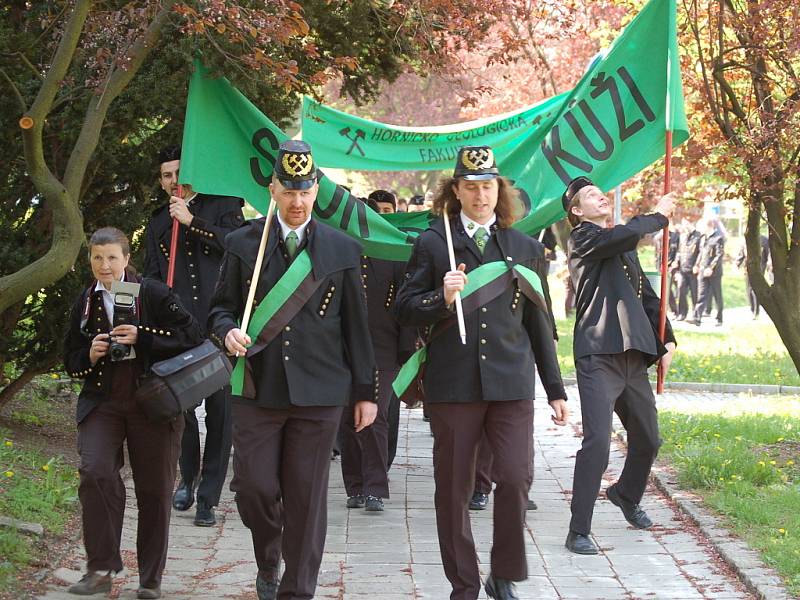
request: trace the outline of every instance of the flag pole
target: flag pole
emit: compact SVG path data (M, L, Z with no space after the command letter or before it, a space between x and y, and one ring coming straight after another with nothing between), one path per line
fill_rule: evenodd
M179 228L179 222L176 218L172 218L172 224L171 237L166 284L171 288L173 287L174 276L176 257ZM177 190L177 195L183 199L183 186L178 183Z
M257 286L262 267L266 247L267 243L275 206L275 200L271 197L266 216L266 219L259 246L253 273L242 319L240 328L246 335L250 319Z
M675 34L674 25L676 6L672 1L670 7L672 18L668 27L666 73L665 124L665 161L664 184L664 195L671 193L671 178L672 138L673 134L672 127L671 77L673 56L671 54L673 38ZM669 221L662 231L661 247L660 282L660 302L658 332L659 338L663 345L666 335L666 318L669 284L668 275L669 231ZM656 391L659 395L663 393L666 374L660 360L657 369L657 382Z
M450 267L452 271L456 271L456 266L451 228L448 217L446 207L444 208L442 216L444 224ZM461 295L460 292L456 292L454 301L455 303L459 332L462 344L466 345L466 334Z
M668 274L669 228L669 224L667 224L662 231L661 249L660 280L660 296L659 327L658 331L661 342L664 343L666 331L666 315L669 285ZM667 129L666 134L665 169L664 182L664 195L670 193L671 189L671 165L672 143L672 131ZM657 394L662 394L664 387L665 373L660 361L657 370Z

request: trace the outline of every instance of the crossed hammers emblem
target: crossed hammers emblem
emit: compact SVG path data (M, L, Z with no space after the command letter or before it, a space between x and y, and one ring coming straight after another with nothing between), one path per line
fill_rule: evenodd
M347 127L338 132L352 142L351 146L350 146L345 155L351 155L354 149L357 149L363 157L366 157L365 153L359 144L359 140L364 139L366 134L362 129L356 129L354 133L354 137L349 136L351 128Z

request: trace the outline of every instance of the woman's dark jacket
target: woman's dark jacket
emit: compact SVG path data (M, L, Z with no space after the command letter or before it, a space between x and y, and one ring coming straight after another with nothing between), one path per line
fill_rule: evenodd
M183 306L177 296L163 283L150 279L141 279L126 273L125 281L138 281L141 285L134 325L138 326L138 338L134 347L140 368L145 372L152 363L167 359L202 343L203 338L199 324ZM112 376L116 364L107 355L91 365L89 355L92 339L99 333L108 333L111 327L103 305L102 291L95 291L96 281L78 297L72 308L70 321L64 344L64 364L67 372L71 377L85 380L78 399L76 419L79 425L99 403L109 399L112 386Z

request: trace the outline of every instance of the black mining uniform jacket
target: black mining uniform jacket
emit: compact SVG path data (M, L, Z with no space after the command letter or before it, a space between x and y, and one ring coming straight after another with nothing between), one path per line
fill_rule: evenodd
M139 281L142 285L137 306L136 323L138 327L138 337L134 348L142 370L146 370L152 363L172 357L202 343L203 337L199 323L183 306L175 294L163 283L150 279L139 279L126 273L126 281ZM111 327L103 305L102 292L95 290L96 281L78 297L73 306L64 344L64 365L69 376L85 380L78 399L76 419L79 424L101 402L109 400L112 386L112 375L116 364L107 357L100 358L93 367L88 356L92 338L99 333L108 333Z
M437 336L435 326L430 337L423 381L425 401L433 403L532 400L534 396L534 365L538 368L548 399L566 399L555 348L553 321L548 309L547 264L543 244L516 230L494 227L482 255L475 242L466 234L460 217L450 219L456 264L465 263L467 275L486 262L503 261L510 266L523 265L539 273L545 293L544 306L535 303L522 293L516 283L510 285L499 295L465 316L467 345L461 343L454 311L445 306L442 278L450 269L443 220L439 219L417 238L407 269L406 280L397 296L396 307L401 324L423 327L450 321L450 325Z
M572 230L568 245L568 266L576 293L576 320L573 346L575 359L594 354L618 354L633 349L643 353L650 365L667 351L657 336L660 305L660 301L643 272L636 250L639 240L645 235L662 229L669 221L661 214L634 216L627 224L606 228L584 221ZM666 342L675 342L670 323L666 320Z
M311 218L305 236L297 250L297 256L307 247L312 263L314 281L322 281L311 297L273 340L259 352L247 358L251 363L256 389L255 405L271 408L287 408L291 406L346 406L352 401L374 400L373 387L375 364L360 273L361 246L346 235ZM218 282L211 303L208 325L211 340L223 347L227 332L236 327L243 312L265 219L261 218L248 223L228 236ZM285 272L290 264L277 218L273 220L255 298L256 307ZM235 397L236 401L249 402L245 398Z
M234 197L197 194L188 206L194 217L190 227L179 225L179 233L173 287L184 305L197 319L203 328L206 323L210 301L215 285L224 249L224 241L227 234L241 226L244 221L242 211L242 200ZM168 204L154 211L148 226L145 239L146 255L143 275L166 283L167 276L172 225Z

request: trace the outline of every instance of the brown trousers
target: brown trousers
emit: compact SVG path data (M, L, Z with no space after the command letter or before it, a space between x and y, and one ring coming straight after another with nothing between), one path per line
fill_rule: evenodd
M331 453L341 416L342 407L291 407L287 409L271 409L240 403L233 403L234 474L231 485L243 523L250 529L258 568L264 577L277 581L279 575L281 554L285 562L285 570L280 582L278 596L280 600L306 600L314 597L327 529L327 496Z
M341 457L341 470L347 496L370 495L389 499L388 468L388 411L393 394L392 383L398 371L377 371L377 390L378 413L372 425L356 434L354 426L354 414L351 408L344 410L339 434Z
M474 541L471 530L468 504L473 492L477 449L484 431L494 457L493 478L496 483L494 509L494 528L491 555L491 571L499 578L520 582L527 577L524 524L528 489L531 483L529 464L533 441L533 400L514 401L469 403L427 403L434 439L433 451L437 529L444 571L452 586L451 600L477 600L480 590L480 579Z
M137 552L140 585L150 588L159 587L167 556L172 496L184 422L182 416L168 424L154 424L148 421L133 399L134 379L133 365L123 363L110 368L115 369L112 398L98 405L78 426L78 449L80 457L80 472L79 494L82 510L84 543L88 559L87 568L93 572L120 571L123 567L120 550L126 494L120 471L124 464L123 444L127 442L138 509L137 526Z
M475 486L474 491L489 495L492 490L492 476L493 455L486 435L484 433L480 443L476 460L475 481ZM532 444L532 449L530 467L531 480L533 481L533 477L535 449Z

